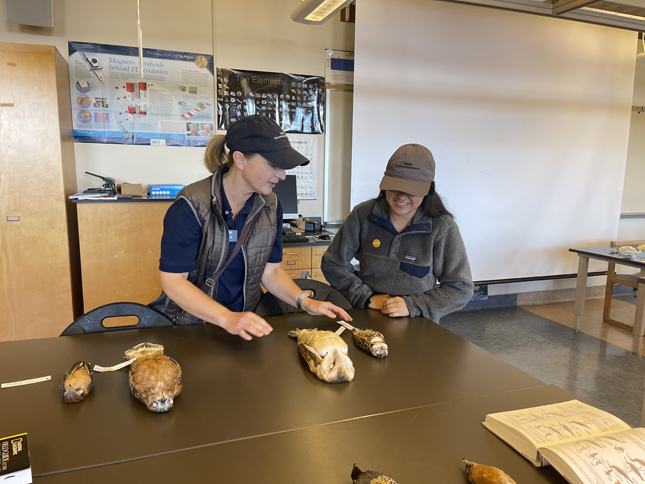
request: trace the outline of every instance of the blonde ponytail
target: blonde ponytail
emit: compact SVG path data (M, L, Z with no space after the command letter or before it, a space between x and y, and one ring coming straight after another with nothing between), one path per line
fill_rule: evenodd
M217 135L212 137L207 146L204 157L204 163L209 172L214 173L220 168L225 165L232 166L233 162L232 154L225 146L225 135Z

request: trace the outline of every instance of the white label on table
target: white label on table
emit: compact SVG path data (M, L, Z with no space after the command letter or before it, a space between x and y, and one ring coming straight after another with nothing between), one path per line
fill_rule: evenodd
M345 330L346 328L342 326L334 333L340 336Z
M115 371L123 368L130 365L131 363L137 359L138 358L133 358L129 360L128 360L116 365L109 367L103 367L98 365L94 365L93 370L99 372L106 372Z
M51 380L51 375L47 376L41 377L31 379L1 384L0 387L1 389L8 388L26 385L40 382L49 381Z

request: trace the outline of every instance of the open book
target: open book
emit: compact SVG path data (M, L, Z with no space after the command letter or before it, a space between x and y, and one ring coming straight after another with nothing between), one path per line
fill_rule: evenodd
M567 402L487 415L484 426L518 451L538 467L550 464L571 484L624 484L645 482L645 429L640 428L634 429L613 415L576 400Z

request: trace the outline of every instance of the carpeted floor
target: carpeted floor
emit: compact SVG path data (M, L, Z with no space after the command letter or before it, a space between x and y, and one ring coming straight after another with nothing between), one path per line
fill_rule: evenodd
M503 307L454 313L441 319L442 326L459 335L546 383L557 385L590 404L614 414L632 426L640 426L644 392L645 358L634 355L628 350L582 332L576 333L568 327L519 307Z

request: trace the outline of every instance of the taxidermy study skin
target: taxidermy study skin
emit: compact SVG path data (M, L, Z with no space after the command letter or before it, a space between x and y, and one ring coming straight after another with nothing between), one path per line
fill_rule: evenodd
M465 471L469 481L472 484L517 484L513 479L500 469L490 466L474 463L463 459L466 467Z
M355 372L352 362L348 356L348 346L338 335L329 331L319 331L315 329L298 329L289 331L288 335L297 339L298 348L300 353L307 363L311 371L320 379L329 383L349 382L353 380Z
M82 401L89 393L93 387L94 375L89 362L85 361L78 361L64 374L64 378L59 387L64 396L65 403L76 403Z
M356 345L360 348L368 352L379 359L388 356L388 347L384 340L383 335L379 332L372 330L357 330L352 331Z
M181 378L182 374L180 365L176 361L164 354L164 346L150 343L142 343L125 352L125 359L138 358L130 365L129 378L130 389L134 397L143 402L149 410L159 413L168 411L173 406L174 400L182 390Z
M354 464L351 475L352 481L353 484L398 484L394 480L382 473L375 471L370 471L370 470L363 472Z

